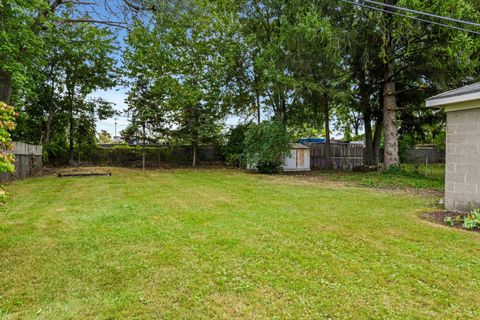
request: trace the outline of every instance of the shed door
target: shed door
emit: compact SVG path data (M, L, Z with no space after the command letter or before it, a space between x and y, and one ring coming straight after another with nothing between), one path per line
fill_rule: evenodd
M299 168L303 168L304 166L305 153L303 152L306 150L301 149L297 149L296 152L296 167Z

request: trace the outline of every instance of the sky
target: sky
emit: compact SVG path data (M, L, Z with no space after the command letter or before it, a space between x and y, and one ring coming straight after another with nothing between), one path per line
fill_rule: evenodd
M127 95L128 88L117 87L109 90L98 90L94 92L89 96L93 97L100 97L114 104L113 106L115 110L119 111L120 115L112 118L97 121L97 132L104 130L110 133L113 137L115 134L115 120L117 123L117 135L120 135L120 131L124 129L128 126L129 121L124 112L127 106L125 102Z

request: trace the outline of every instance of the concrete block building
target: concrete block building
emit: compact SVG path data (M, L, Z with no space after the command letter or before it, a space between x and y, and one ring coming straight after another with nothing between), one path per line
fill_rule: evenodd
M469 211L480 206L480 83L475 84L441 94L433 97L427 100L427 107L439 107L444 108L447 114L446 168L445 183L445 206L447 210L464 211Z

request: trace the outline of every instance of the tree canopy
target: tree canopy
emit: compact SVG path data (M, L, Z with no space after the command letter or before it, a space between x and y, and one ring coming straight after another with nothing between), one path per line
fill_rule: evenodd
M131 122L122 135L132 140L192 145L194 166L199 144L220 143L225 133L227 119L234 117L246 123L276 120L296 136L321 135L330 143L333 130L347 140L365 140L367 164L378 164L383 147L385 168L398 164L401 148L419 143L441 144L444 136L444 113L424 108L424 99L439 92L477 81L479 68L480 27L459 21L479 21L480 9L477 0L435 0L429 1L395 0L364 1L235 0L124 0L114 3L99 0L91 2L55 0L0 0L0 101L13 105L19 113L14 139L43 144L53 152L63 150L72 162L74 150L93 145L97 142L96 122L115 113L110 102L90 97L93 91L126 85L128 92L127 109ZM422 11L438 17L422 15ZM443 20L441 16L455 19Z

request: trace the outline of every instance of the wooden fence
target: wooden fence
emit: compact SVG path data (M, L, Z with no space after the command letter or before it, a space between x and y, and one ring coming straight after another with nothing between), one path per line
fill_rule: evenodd
M23 179L28 177L37 175L41 172L43 168L42 153L42 146L28 144L20 142L14 142L14 149L10 152L15 155L15 175L4 173L0 174L0 182L2 183L10 181L16 179Z
M311 169L314 170L326 169L330 168L340 170L351 170L356 167L363 165L364 149L363 145L342 143L334 143L330 144L330 157L327 156L327 145L322 143L320 144L311 144Z

